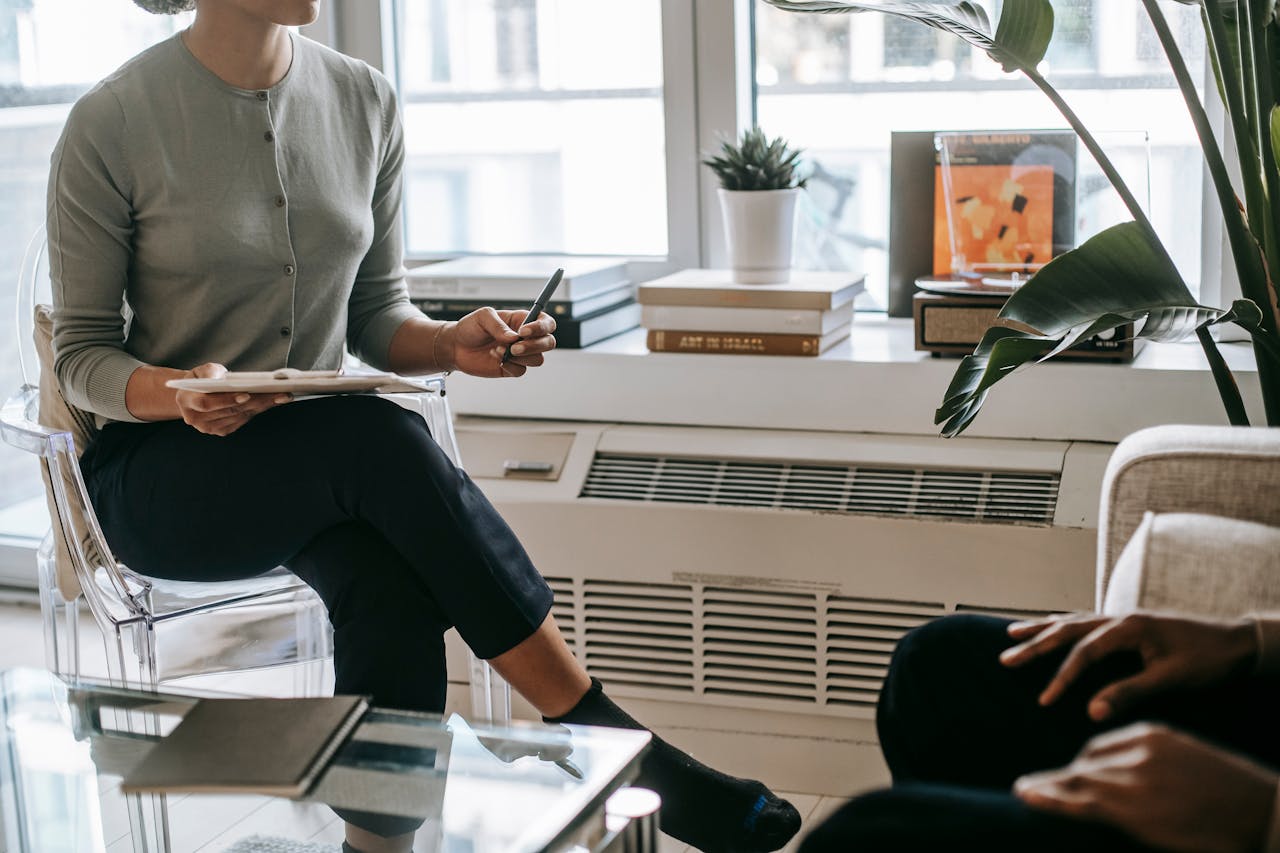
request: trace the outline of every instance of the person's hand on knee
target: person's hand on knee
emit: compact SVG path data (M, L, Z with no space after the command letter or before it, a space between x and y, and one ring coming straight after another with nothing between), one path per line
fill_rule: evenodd
M1001 662L1015 668L1055 651L1070 649L1065 659L1040 696L1042 706L1053 703L1095 663L1116 652L1134 652L1141 658L1142 668L1136 674L1111 683L1094 695L1087 706L1090 717L1099 722L1133 706L1140 699L1173 688L1197 688L1219 683L1253 668L1258 654L1257 633L1251 619L1223 621L1164 614L1138 612L1120 618L1093 614L1056 616L1009 625L1009 635L1020 642L1001 653Z
M1031 808L1115 826L1143 843L1165 851L1259 851L1270 834L1279 776L1272 770L1239 755L1162 726L1140 722L1093 738L1067 767L1026 775L1015 781L1014 793Z

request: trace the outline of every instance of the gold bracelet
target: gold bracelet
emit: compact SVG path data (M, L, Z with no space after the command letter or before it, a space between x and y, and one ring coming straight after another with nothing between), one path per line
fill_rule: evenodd
M439 357L437 347L438 341L445 327L453 321L447 321L442 323L437 328L432 343L432 353L433 361L437 368L442 368L442 372L446 375L452 372L452 368L444 368L442 363Z

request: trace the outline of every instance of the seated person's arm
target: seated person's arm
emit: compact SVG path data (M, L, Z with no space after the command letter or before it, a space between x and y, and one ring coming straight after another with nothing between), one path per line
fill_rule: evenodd
M348 303L347 345L358 358L377 368L408 374L456 370L479 376L518 376L543 362L543 354L554 347L554 320L546 315L519 329L525 312L481 309L454 323L428 319L409 302L403 274L403 231L401 225L402 174L404 159L403 133L393 93L377 80L387 126L372 203L374 231L372 242L361 263ZM509 357L505 358L507 346L514 346Z
M1274 770L1235 752L1163 726L1139 723L1094 737L1069 766L1022 777L1014 787L1018 796L1034 808L1114 825L1156 849L1280 852L1280 814L1276 813L1280 779ZM1002 653L1004 664L1016 667L1056 650L1070 649L1058 671L1040 697L1041 704L1052 704L1092 664L1117 651L1138 652L1143 664L1138 673L1105 686L1089 701L1089 715L1099 722L1131 707L1139 700L1169 689L1210 686L1243 675L1280 675L1280 615L1268 614L1225 620L1142 612L1116 618L1084 613L1011 624L1009 634L1021 642Z

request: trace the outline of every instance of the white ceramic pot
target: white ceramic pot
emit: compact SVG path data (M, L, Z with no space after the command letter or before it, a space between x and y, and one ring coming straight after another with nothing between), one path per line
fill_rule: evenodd
M734 281L738 283L779 283L789 281L796 201L800 188L753 191L731 191L721 187L718 191L725 225L729 259Z

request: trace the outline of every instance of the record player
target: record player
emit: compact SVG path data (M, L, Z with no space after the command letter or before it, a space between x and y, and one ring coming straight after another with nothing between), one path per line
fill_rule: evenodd
M915 350L940 355L969 355L989 327L993 325L1008 296L1016 286L996 279L972 279L956 277L927 277L916 280L919 290L912 299L915 334ZM1128 324L1086 339L1055 358L1115 361L1131 361L1134 355L1134 325ZM1002 321L1002 325L1031 331L1028 327L1009 321Z
M998 323L1031 332L1036 330L997 318L1007 299L1049 262L1076 245L1076 138L1070 131L937 132L933 136L932 222L925 222L909 249L916 269L912 311L916 335L916 349L938 355L971 353L989 327ZM1084 340L1056 357L1117 361L1132 360L1134 351L1132 323ZM931 260L931 274L919 268ZM922 197L916 204L923 208L928 204ZM1054 344L1046 342L1046 353Z

